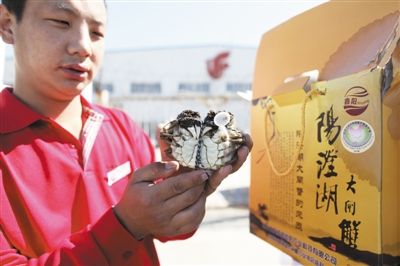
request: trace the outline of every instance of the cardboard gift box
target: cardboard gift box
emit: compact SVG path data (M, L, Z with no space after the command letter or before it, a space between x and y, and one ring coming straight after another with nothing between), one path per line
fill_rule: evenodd
M400 264L400 78L400 1L332 1L305 12L266 33L263 37L258 50L253 87L252 114L252 134L254 145L251 161L250 210L250 231L304 264L325 265L396 265Z

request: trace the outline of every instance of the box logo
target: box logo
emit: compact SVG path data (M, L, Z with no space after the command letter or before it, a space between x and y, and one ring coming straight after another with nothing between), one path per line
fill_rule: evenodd
M354 86L347 91L345 95L344 104L344 110L349 114L353 116L357 116L362 114L367 108L369 104L369 100L368 98L369 94L367 90L364 88L360 86Z
M349 152L354 153L361 153L367 151L373 144L375 140L375 136L373 128L366 122L361 120L352 120L345 125L342 131L341 136L341 141L343 145Z

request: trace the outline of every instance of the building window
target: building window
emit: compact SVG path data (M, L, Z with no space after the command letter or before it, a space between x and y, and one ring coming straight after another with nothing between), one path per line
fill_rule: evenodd
M178 91L181 92L187 92L204 93L208 93L210 90L210 84L208 83L179 83L178 87Z
M238 91L244 92L250 90L251 90L251 83L227 83L226 88L227 91L232 92L240 92Z
M130 89L131 93L153 93L151 94L157 93L161 93L161 84L159 83L131 83Z
M94 82L93 86L95 91L97 92L98 91L107 90L111 95L114 91L114 87L112 83L108 83Z

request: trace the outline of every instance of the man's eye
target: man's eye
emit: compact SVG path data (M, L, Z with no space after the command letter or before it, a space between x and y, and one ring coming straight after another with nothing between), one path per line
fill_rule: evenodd
M105 35L101 32L97 31L92 31L92 34L96 35L95 36L103 38L104 36Z
M70 24L68 21L56 19L50 19L48 20L56 24L64 26L69 26Z

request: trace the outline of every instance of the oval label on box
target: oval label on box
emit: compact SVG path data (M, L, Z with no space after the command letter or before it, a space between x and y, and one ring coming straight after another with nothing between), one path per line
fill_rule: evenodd
M342 144L349 152L356 153L361 153L367 151L373 144L375 140L375 136L373 128L366 122L362 120L352 120L347 123L344 127L341 133L341 140Z

